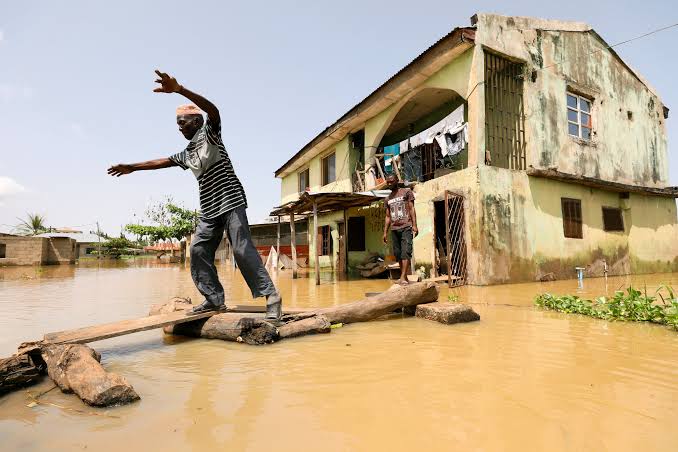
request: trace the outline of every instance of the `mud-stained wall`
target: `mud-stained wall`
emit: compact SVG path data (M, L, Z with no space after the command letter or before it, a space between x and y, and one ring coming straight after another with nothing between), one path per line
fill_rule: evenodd
M661 187L668 183L667 145L662 103L655 93L615 56L586 24L484 14L479 14L475 43L526 63L524 100L528 165L538 168L557 168L561 171L619 182ZM588 142L568 135L566 93L569 90L592 99L592 140Z
M585 267L587 276L601 276L606 265L609 275L678 270L678 225L676 221L676 205L673 199L631 194L629 199L621 199L619 193L611 192L539 178L530 178L523 172L491 167L479 167L481 210L479 229L481 261L483 265L477 284L494 284L508 282L531 281L552 277L562 279L575 277L575 267ZM563 197L581 200L583 239L564 238L561 202ZM622 207L625 231L621 232L603 231L602 207Z

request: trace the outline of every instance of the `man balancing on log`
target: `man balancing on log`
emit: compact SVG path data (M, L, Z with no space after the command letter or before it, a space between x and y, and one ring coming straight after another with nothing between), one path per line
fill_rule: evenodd
M394 254L399 264L401 274L398 283L402 285L410 284L407 278L408 272L413 249L413 236L416 237L418 233L416 214L414 206L414 195L411 189L407 188L400 188L398 182L398 176L394 173L390 173L386 179L387 187L391 189L391 193L387 197L384 202L386 210L384 231L383 236L383 242L388 244L388 231L390 226Z
M183 151L169 157L138 163L113 165L108 170L108 174L116 177L142 170L153 170L177 166L185 170L190 168L198 181L201 213L190 250L191 256L191 274L196 287L205 298L203 303L193 308L191 313L225 309L224 289L219 281L214 259L225 230L231 244L236 262L255 299L264 295L267 301L266 320L278 321L282 313L282 300L261 260L260 256L252 242L246 213L247 203L243 187L235 173L231 161L222 141L219 109L208 100L182 86L175 78L156 70L158 87L153 90L159 93L178 93L196 104L180 106L176 111L176 120L179 130L190 143ZM206 122L202 115L204 110L207 117Z

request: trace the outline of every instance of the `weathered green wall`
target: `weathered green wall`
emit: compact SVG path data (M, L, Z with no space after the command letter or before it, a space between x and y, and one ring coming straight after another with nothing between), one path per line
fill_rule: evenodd
M580 174L612 181L650 186L665 186L668 181L668 153L662 103L655 93L626 67L585 24L480 14L475 44L488 47L503 54L526 62L526 80L524 87L526 137L528 165L538 168L556 168L563 172ZM570 136L567 132L566 92L568 88L593 99L592 115L594 137L589 143ZM532 81L533 70L537 78Z

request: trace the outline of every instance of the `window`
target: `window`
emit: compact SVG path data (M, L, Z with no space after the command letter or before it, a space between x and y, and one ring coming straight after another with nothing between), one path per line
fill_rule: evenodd
M567 108L568 134L572 136L586 140L591 140L591 135L592 124L591 117L591 107L592 101L584 97L568 92L567 95Z
M322 256L331 255L332 251L332 244L331 229L329 225L318 227L318 243L319 245L318 250L318 254Z
M365 217L350 217L348 220L348 251L365 251Z
M561 202L563 221L564 236L567 238L583 238L582 229L582 224L581 201L576 199L561 198Z
M298 190L300 193L305 191L310 188L309 177L309 169L304 170L299 173L298 174Z
M6 256L6 244L0 244L0 258L5 258Z
M602 208L604 231L624 231L624 227L622 211L620 208L606 207Z
M322 185L326 185L336 180L335 163L335 152L322 159Z

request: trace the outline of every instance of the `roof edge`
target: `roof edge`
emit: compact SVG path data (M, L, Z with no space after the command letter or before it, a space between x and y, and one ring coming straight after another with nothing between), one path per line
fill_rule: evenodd
M368 109L374 102L384 97L411 76L418 66L426 64L429 58L433 58L438 51L449 47L450 49L475 40L475 27L457 27L432 45L381 85L332 124L326 128L296 153L291 158L275 171L275 177L278 177L300 157L318 144L324 139L330 136L346 122L353 117Z

